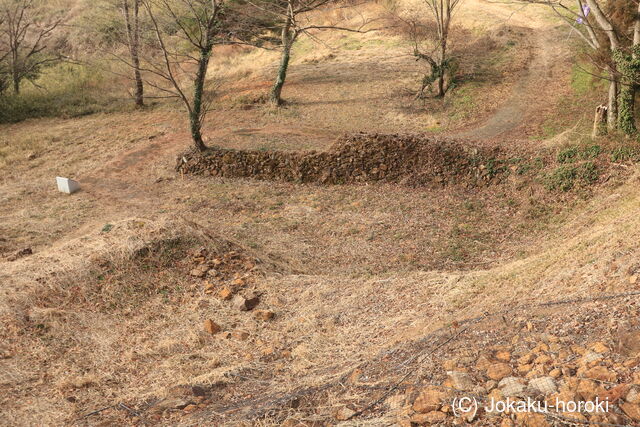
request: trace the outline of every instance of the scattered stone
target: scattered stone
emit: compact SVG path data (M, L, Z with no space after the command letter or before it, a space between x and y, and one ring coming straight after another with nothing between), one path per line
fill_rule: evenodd
M498 351L495 356L496 359L503 362L509 362L511 358L511 353L507 351Z
M596 363L603 359L603 355L602 354L591 351L584 351L583 356L580 360L581 363L587 365L595 364Z
M503 418L501 422L500 427L514 427L514 424L512 420L508 418Z
M595 397L600 395L605 391L603 388L598 386L594 381L590 380L580 380L578 386L576 390L578 394L580 394L585 401L591 401L595 399Z
M545 416L542 414L530 412L519 412L516 414L518 422L517 425L525 427L549 427L550 425Z
M502 394L506 397L514 397L523 395L525 388L520 379L515 377L506 377L499 382L498 386Z
M210 334L212 335L216 334L222 330L220 326L210 319L208 319L204 321L204 330Z
M629 385L625 384L620 384L606 391L599 396L599 401L607 401L611 403L615 403L622 398L626 394L629 389Z
M452 371L453 372L448 372L449 378L451 381L452 387L458 390L465 391L470 391L476 386L470 375L462 372Z
M249 333L248 333L244 331L233 331L231 335L233 338L238 340L243 341L247 340L249 337Z
M518 363L522 365L526 365L531 364L535 357L532 353L529 353L523 356L518 359Z
M445 392L432 387L422 390L414 402L412 407L415 412L424 413L435 411L440 409L443 403L447 400L448 394Z
M477 359L476 364L476 369L481 370L486 370L491 364L491 362L486 356L482 355Z
M539 365L543 365L550 364L552 361L553 360L549 355L545 354L540 354L534 361L535 364Z
M204 277L209 269L209 267L205 265L200 265L190 271L190 275L194 277L200 278Z
M558 392L557 391L557 387L555 381L552 377L541 377L532 379L529 383L529 387L535 391L544 395Z
M346 421L356 414L357 413L353 410L347 407L343 407L339 409L338 410L335 415L336 420L341 421Z
M640 405L632 403L625 402L625 403L619 405L623 412L630 418L635 421L640 421Z
M227 286L223 286L218 293L219 298L223 300L229 300L231 299L233 295L233 291Z
M444 422L448 416L446 414L440 411L433 411L428 413L422 414L423 413L416 414L411 417L411 422L420 425L433 425Z
M445 371L451 371L455 370L458 364L458 360L457 358L455 359L450 359L445 361L442 366Z
M194 402L193 400L186 397L170 397L159 402L151 408L151 412L160 413L166 410L182 410L188 406L193 404Z
M600 342L596 342L589 348L592 350L597 353L605 353L609 352L609 349L604 343Z
M640 331L635 330L637 331L623 332L618 333L616 338L617 344L617 348L618 352L625 356L633 357L640 354Z
M256 310L254 314L255 318L260 320L267 321L273 319L275 315L275 313L271 311L265 310Z
M584 377L597 380L609 382L615 382L617 379L617 375L604 366L596 366L584 372Z
M259 304L259 296L251 295L246 298L240 295L236 295L233 299L232 303L235 308L241 311L249 311Z
M212 294L215 290L215 286L214 284L210 282L206 282L205 285L204 290L205 294Z
M490 366L487 370L487 376L491 379L499 381L508 376L512 373L512 369L508 364L504 363L495 363Z
M528 364L526 365L519 365L517 369L518 373L523 374L527 374L532 370L534 365L532 364Z
M640 403L640 393L636 387L632 387L628 392L625 398L626 401L630 403Z

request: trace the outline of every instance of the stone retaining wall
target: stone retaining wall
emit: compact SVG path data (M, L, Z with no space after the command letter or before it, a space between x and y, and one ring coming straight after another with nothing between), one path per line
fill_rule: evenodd
M397 183L412 186L459 184L469 187L502 181L506 168L495 167L502 153L497 149L468 147L458 142L419 135L395 135L357 134L341 138L328 151L320 152L313 151L301 152L220 149L212 148L203 153L192 151L180 156L176 168L179 172L187 174L305 183L338 184L378 182Z

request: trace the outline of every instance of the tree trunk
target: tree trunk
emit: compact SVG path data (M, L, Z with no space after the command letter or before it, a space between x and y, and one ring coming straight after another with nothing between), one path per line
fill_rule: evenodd
M445 95L445 80L444 69L442 65L441 64L440 73L437 83L437 91L436 96L439 97L444 97Z
M632 135L636 133L637 129L635 123L635 86L634 82L629 81L622 83L618 99L619 104L618 119L618 128L626 135Z
M139 60L136 59L134 62L135 66L134 75L136 83L135 103L137 107L144 107L144 86L140 70L139 69Z
M14 74L13 79L14 94L19 95L20 91L20 77Z
M190 113L190 128L192 139L197 150L202 152L206 150L206 146L203 140L201 131L202 125L201 117L195 112Z
M618 85L617 78L616 74L614 70L610 70L609 75L610 80L608 97L607 124L608 129L613 130L617 128L618 124Z
M196 147L199 151L203 151L207 148L203 140L201 132L203 123L202 122L204 115L203 104L204 88L208 65L212 50L212 44L208 44L201 50L196 77L194 83L194 90L193 107L190 113L190 128L193 141Z
M619 127L626 135L631 135L637 133L637 128L635 122L635 111L636 93L638 85L637 78L638 74L638 70L632 68L631 72L632 76L621 88L620 92ZM632 51L632 57L634 64L637 57L637 51L636 47L640 45L640 4L639 4L634 24L634 29Z
M133 23L131 22L132 20L129 7L129 0L122 0L122 11L124 16L130 54L134 71L134 77L136 90L135 93L135 103L137 107L144 107L144 86L140 70L139 49L139 8L140 0L134 0Z
M439 74L437 82L437 90L436 97L444 97L446 92L445 83L445 79L447 59L447 49L448 27L448 22L445 22L446 27L442 29L442 38L440 42L440 53L439 70Z
M293 38L290 33L291 19L287 18L285 25L282 30L281 37L283 50L276 80L270 94L270 100L274 105L278 106L282 104L281 92L285 82L289 63L291 50L295 36Z

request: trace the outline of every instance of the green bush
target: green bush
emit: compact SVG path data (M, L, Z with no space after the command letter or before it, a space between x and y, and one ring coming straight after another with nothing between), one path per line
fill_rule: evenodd
M579 165L564 165L557 168L549 175L545 178L545 185L548 190L566 192L574 188L576 184L585 185L589 185L594 183L597 181L599 174L596 164L590 160Z
M614 149L611 153L611 161L616 162L636 161L640 159L640 148L635 146L622 146Z
M553 171L546 179L545 185L548 189L553 191L558 190L565 192L571 190L574 186L577 175L577 171L576 167L572 166L560 166Z
M580 155L581 158L585 160L597 158L602 152L603 151L601 146L597 145L590 145L592 146L587 146L582 149Z
M571 147L566 149L559 152L557 156L557 161L560 163L569 163L573 162L576 158L578 154L578 148L576 147Z
M591 161L587 161L579 166L577 169L577 175L580 180L585 184L592 184L596 182L598 178L598 173L597 166Z

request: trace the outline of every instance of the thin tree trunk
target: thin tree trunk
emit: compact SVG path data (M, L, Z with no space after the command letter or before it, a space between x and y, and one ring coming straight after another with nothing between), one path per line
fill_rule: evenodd
M13 79L14 93L17 95L19 95L20 91L20 78L16 75L14 73Z
M624 69L628 76L623 76L623 81L619 96L619 128L627 135L632 135L638 132L635 122L635 114L636 92L638 85L637 79L638 71L633 66L627 65ZM634 22L634 29L632 51L631 55L634 62L637 58L636 48L640 45L640 4Z
M444 70L445 69L441 68L439 78L438 76L437 92L436 96L439 97L444 97L445 93L444 82L445 78L444 77Z
M190 113L190 125L192 138L196 147L199 151L203 151L207 148L203 140L201 131L202 129L203 111L203 104L204 88L209 61L212 50L212 46L208 42L206 47L201 50L196 77L194 83L194 92L193 107Z
M288 67L290 60L290 55L294 37L290 35L291 19L288 17L284 27L282 28L281 38L283 49L280 63L277 76L273 87L270 94L270 100L275 105L281 105L282 101L281 94L286 78Z
M635 122L635 114L636 92L638 87L637 76L639 74L637 70L633 70L632 80L622 87L620 97L624 107L624 114L622 116L623 108L620 109L621 118L620 128L628 135L634 134L638 131ZM637 58L637 47L640 46L640 4L639 4L634 24L634 28L632 52L632 56L635 61Z
M613 130L617 128L618 124L618 87L617 76L614 70L610 70L609 74L610 80L608 96L607 126L609 130Z
M144 86L140 70L139 49L139 8L140 0L134 0L133 23L130 21L132 20L129 7L129 0L122 0L122 5L128 40L130 54L134 71L135 87L136 87L135 98L135 103L137 107L144 107Z
M12 78L14 91L17 96L20 92L20 85L21 81L20 74L18 68L19 67L18 62L18 46L11 43L12 58L11 67Z
M619 103L618 122L619 129L626 135L631 135L637 132L637 129L635 123L635 84L631 81L624 81L621 86L618 99Z
M276 105L281 105L282 101L281 95L282 91L285 81L288 67L290 59L290 46L285 46L283 50L281 59L276 80L272 89L270 97L272 103Z
M443 33L443 40L441 40L441 51L439 69L439 74L437 88L437 97L444 97L446 92L445 87L445 79L446 63L447 33L446 29Z

